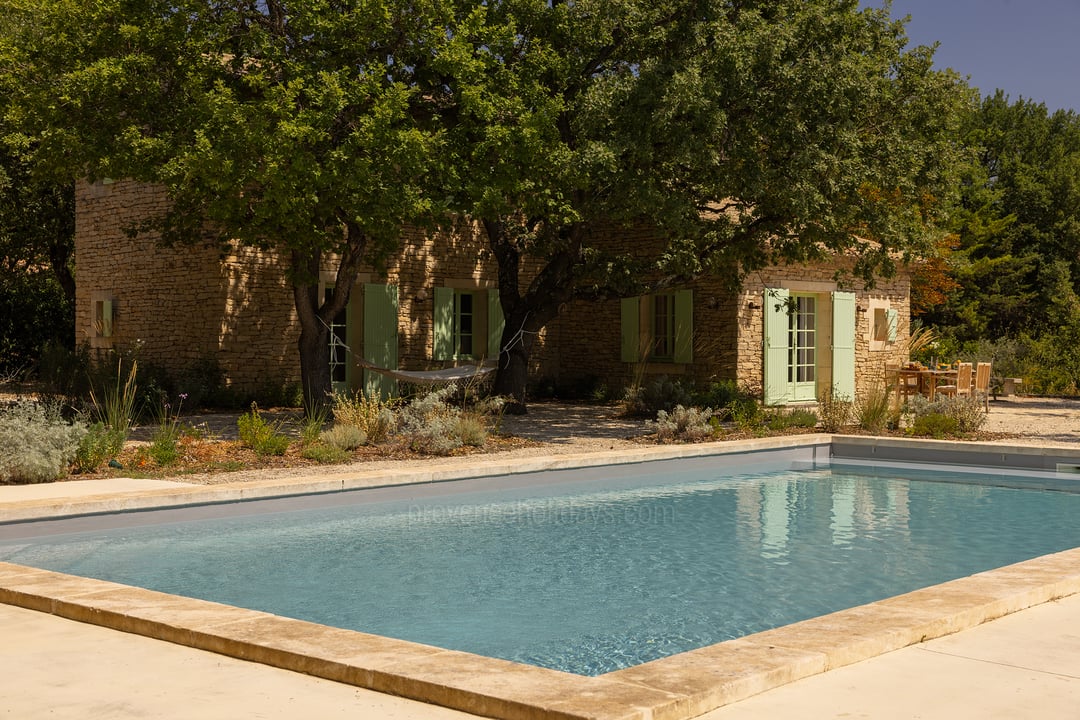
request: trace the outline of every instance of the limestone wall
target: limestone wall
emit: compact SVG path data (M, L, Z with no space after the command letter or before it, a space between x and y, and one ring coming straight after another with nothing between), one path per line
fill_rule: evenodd
M176 374L202 358L215 359L227 372L229 384L249 390L299 381L297 343L299 332L284 260L274 253L239 247L223 254L217 247L161 248L152 237L130 238L126 230L136 222L165 210L167 200L159 189L131 182L80 184L77 189L76 238L77 299L76 338L104 351L141 345L139 356ZM562 387L602 382L613 388L661 373L702 382L732 378L758 388L762 385L762 292L765 287L785 287L825 293L836 288L833 266L769 268L752 275L737 296L726 291L717 281L701 280L693 286L693 361L689 363L625 363L620 356L620 301L570 303L540 337L532 357L532 378L546 377ZM363 288L366 282L398 286L398 367L422 370L446 364L432 361L435 287L497 291L497 267L477 225L462 221L455 230L429 236L414 228L404 231L405 252L381 273L364 267L352 292L350 323L356 325L363 316ZM898 359L910 326L907 277L903 275L867 291L857 282L839 289L855 289L859 308L856 357L860 391L880 379L886 359ZM657 250L656 236L644 230L619 230L606 239L612 249L648 253ZM884 344L872 340L874 307L892 307L899 311L898 343ZM348 340L355 354L361 354L360 333L353 327ZM333 258L328 258L323 274L325 282L333 281ZM107 307L111 308L111 325L102 321ZM527 283L535 267L525 269L522 282Z

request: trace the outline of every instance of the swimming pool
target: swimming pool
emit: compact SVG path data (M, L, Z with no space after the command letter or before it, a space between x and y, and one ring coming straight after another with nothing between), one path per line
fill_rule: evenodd
M590 675L599 674L1079 545L1080 530L1072 524L1080 497L1058 482L1053 491L1024 489L1032 480L1003 474L927 476L917 471L811 468L762 473L718 465L711 459L626 466L615 480L608 469L554 473L538 478L401 488L191 510L145 513L8 528L0 553L3 560L266 610L277 614Z

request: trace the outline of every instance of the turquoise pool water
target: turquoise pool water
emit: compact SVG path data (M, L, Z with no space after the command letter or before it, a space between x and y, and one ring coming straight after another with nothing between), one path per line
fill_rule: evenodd
M66 525L8 527L0 537L0 559L266 611L312 621L590 675L594 675L1080 545L1080 494L1025 488L1021 479L899 472L883 475L825 469L736 474L670 463L655 463L622 470L619 479L596 478L498 490L402 489L318 497L309 508L289 510L290 502L211 507L202 519L184 520L186 513L136 513L82 522L111 527L73 531Z

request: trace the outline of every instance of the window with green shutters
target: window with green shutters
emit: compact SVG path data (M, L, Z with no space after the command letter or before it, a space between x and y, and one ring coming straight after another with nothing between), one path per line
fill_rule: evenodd
M819 317L826 317L822 307L826 302L831 303L832 328L831 362L832 366L831 389L835 396L853 400L855 392L855 353L856 297L852 292L812 293L796 293L783 288L767 288L764 293L763 314L763 348L764 402L770 405L816 400L831 378L819 376L822 352Z
M688 363L693 362L693 290L681 290L675 292L621 299L620 307L621 319L621 332L620 355L622 361L633 363L644 361L659 362Z
M434 294L433 358L437 360L478 360L497 357L499 351L504 322L497 291L493 289L460 289L448 287L435 287Z

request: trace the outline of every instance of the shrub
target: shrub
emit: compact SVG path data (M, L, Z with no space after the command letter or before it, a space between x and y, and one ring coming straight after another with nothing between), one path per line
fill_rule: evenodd
M483 414L476 411L466 411L446 401L456 390L452 385L416 398L400 409L397 415L397 429L411 450L433 454L446 454L463 445L481 446L487 438L487 429Z
M823 431L829 433L835 433L848 424L852 413L853 403L848 399L838 396L831 391L820 396L818 409Z
M124 443L123 435L106 427L103 422L95 422L89 426L86 433L79 442L73 463L73 468L76 473L88 473L96 471L101 465L117 456Z
M959 423L955 418L940 412L930 412L916 417L909 433L919 436L928 436L938 439L957 434L959 430Z
M0 482L13 483L37 483L55 481L64 476L68 467L75 459L81 440L87 431L83 423L68 423L61 417L58 407L25 401L21 401L0 412Z
M118 441L118 446L109 449L114 456L119 453L128 436L136 412L138 362L133 360L129 364L126 381L123 377L123 357L117 356L116 375L110 380L103 381L101 388L95 392L92 384L89 394L96 418L109 429L114 439Z
M682 405L678 405L669 413L663 410L659 411L655 422L649 423L656 428L657 438L660 442L681 441L694 442L713 436L714 428L711 422L713 415L713 410L709 408L686 407Z
M917 427L921 418L930 415L940 415L950 418L955 424L955 429L948 431L952 434L960 433L965 434L976 432L982 428L986 420L982 402L974 396L940 396L933 403L923 396L915 396L910 399L906 407L907 412L912 418L910 424L913 429ZM940 425L940 421L934 420L928 422Z
M347 425L357 428L363 432L367 443L378 444L386 441L395 423L392 400L383 400L377 391L370 398L359 392L351 396L339 393L334 395L333 410L335 425Z
M250 412L240 416L238 420L238 429L240 440L259 455L284 455L289 445L289 439L280 431L281 427L280 423L271 424L264 419L259 412L257 405L253 403Z
M894 413L891 407L891 400L889 392L884 387L874 387L858 399L855 405L854 410L856 420L862 429L876 434L881 432L890 425L895 425Z
M777 410L769 414L766 423L770 430L779 431L791 428L815 428L818 423L818 417L816 413L804 408L790 408Z
M743 396L735 399L728 405L727 411L735 425L744 431L753 429L761 425L764 418L764 410L754 397Z
M312 444L305 446L301 452L302 457L313 460L322 464L332 464L341 463L347 460L350 456L348 451L329 443L317 442Z
M642 385L635 384L626 389L623 401L627 414L654 417L662 410L669 413L678 405L689 406L693 404L689 390L679 380L672 380L666 376L660 376L650 383Z
M330 429L323 431L320 437L322 442L345 451L351 451L366 444L368 439L364 431L358 426L336 423Z
M474 447L483 447L488 435L487 429L482 417L478 413L463 412L458 415L454 431L463 445Z

